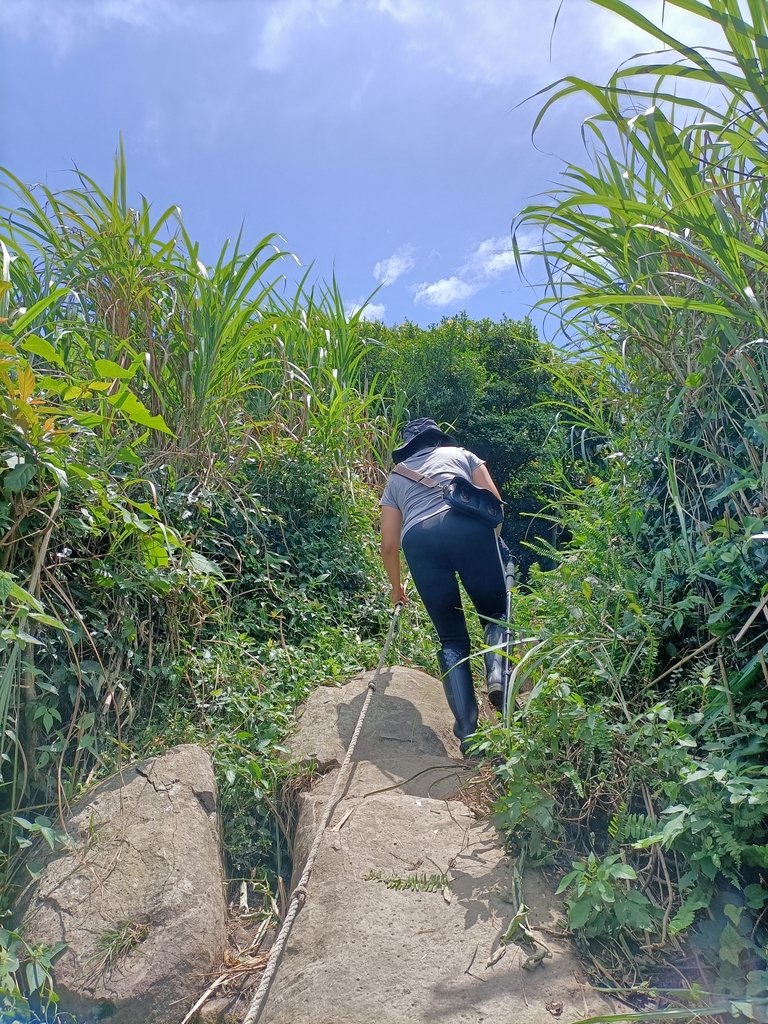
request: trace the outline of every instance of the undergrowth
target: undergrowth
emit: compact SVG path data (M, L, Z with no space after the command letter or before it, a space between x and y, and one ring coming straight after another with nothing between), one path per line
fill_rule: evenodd
M578 95L594 106L583 126L587 157L523 211L514 226L516 242L540 232L535 251L547 269L548 290L541 303L562 317L572 348L550 367L566 457L553 471L552 517L563 531L560 549L537 545L556 568L531 573L529 590L514 601L519 644L505 724L487 731L480 747L499 758L497 815L513 842L524 842L531 856L554 856L562 870L568 925L590 959L593 979L641 1011L624 1019L768 1020L768 760L766 571L768 567L768 388L766 263L768 163L768 14L764 4L725 0L667 0L692 18L688 26L717 34L715 49L696 49L624 0L591 0L652 37L667 52L631 58L602 86L571 76L551 86L535 124L563 99Z

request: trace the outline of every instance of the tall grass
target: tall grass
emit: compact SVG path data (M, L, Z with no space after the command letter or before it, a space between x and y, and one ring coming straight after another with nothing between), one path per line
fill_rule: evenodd
M0 171L0 445L0 603L2 607L0 706L0 890L12 853L51 823L47 816L24 811L63 808L88 773L125 755L129 724L138 725L143 706L183 704L179 675L184 653L214 623L231 630L230 603L242 598L232 654L253 674L251 645L276 631L287 652L293 639L283 634L283 621L308 621L307 594L316 618L324 581L338 588L339 618L373 614L358 597L372 585L357 547L346 568L336 554L323 561L322 522L335 522L338 531L358 529L361 513L342 514L349 500L368 510L365 482L377 479L377 450L389 435L388 403L360 371L366 344L359 316L347 317L337 284L311 289L304 279L288 299L281 269L290 257L271 233L250 247L240 235L209 264L174 206L156 215L147 200L130 201L125 158L120 146L109 188L76 170L73 186L59 191L27 185L10 171ZM312 580L296 580L285 493L262 495L258 489L283 478L273 467L284 459L309 482L298 506L305 510L305 555L321 565ZM284 668L292 686L274 697L280 707L301 689L287 656ZM323 489L341 494L334 506L312 504ZM339 621L340 644L353 627ZM278 732L262 722L268 745Z
M746 637L736 646L727 642L762 601L761 572L768 475L768 351L767 221L768 197L768 96L763 73L768 65L765 4L732 0L668 1L723 30L723 47L705 53L694 50L620 0L592 1L642 28L668 48L658 60L638 58L621 67L604 89L572 77L553 86L536 122L556 103L577 92L589 97L597 111L583 124L592 164L568 167L563 184L521 212L516 230L541 229L549 293L542 304L560 310L577 337L579 351L595 370L591 385L600 395L571 390L573 422L607 439L627 432L656 464L653 487L660 500L660 520L673 550L671 571L687 572L728 540L744 545L742 569L751 583L726 596L728 614L722 615L723 589L699 571L691 581L705 599L703 623L724 634L723 645L737 661ZM747 636L752 653L768 639L762 616ZM700 90L682 97L687 82L711 84L705 101Z
M514 226L515 242L538 231L547 281L542 306L560 316L573 344L554 374L571 451L557 505L571 534L554 575L534 577L532 593L518 605L525 625L538 638L515 672L515 684L531 674L536 682L525 709L509 705L506 744L512 747L505 812L518 823L522 797L540 811L532 835L552 828L552 807L560 809L564 831L592 853L621 852L644 881L636 896L660 922L652 940L635 938L635 951L678 942L709 904L720 931L709 963L721 989L715 1005L626 1015L622 1019L692 1019L729 1012L737 1019L765 1020L765 844L768 797L764 695L768 679L768 284L768 7L760 0L666 0L665 11L676 7L722 40L715 48L695 49L622 0L592 0L593 4L648 32L661 49L629 59L604 86L569 75L546 90L534 131L554 105L578 95L594 110L582 125L587 159L568 166L560 182L522 211ZM616 959L618 924L610 924L611 906L594 890L595 908L569 896L572 921L604 939L598 950L616 976L648 978ZM593 827L595 816L608 818L607 836Z

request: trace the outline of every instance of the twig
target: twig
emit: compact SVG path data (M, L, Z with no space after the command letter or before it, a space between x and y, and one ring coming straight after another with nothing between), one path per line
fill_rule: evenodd
M187 1024L204 1004L217 988L225 982L229 976L227 972L215 979L215 980L197 1001L184 1017L180 1024Z
M338 833L353 813L356 807L350 806L345 813L339 821L329 831Z
M734 727L738 727L738 723L732 695L728 679L727 671L725 665L724 660L722 656L718 656L718 663L724 691L726 695L729 711L729 716Z
M676 663L652 681L648 686L653 686L671 674L683 665L724 638L720 636L715 636Z
M735 637L733 642L738 643L743 637L752 625L760 613L766 606L768 603L768 592L758 604L748 618Z
M469 975L472 967L474 963L479 949L479 945L476 945L471 959L468 966L463 973Z

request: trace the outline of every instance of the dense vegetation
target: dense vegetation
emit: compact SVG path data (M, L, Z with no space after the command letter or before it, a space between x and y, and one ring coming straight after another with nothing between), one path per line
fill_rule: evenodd
M65 192L31 189L4 171L5 220L0 233L0 594L5 615L0 640L0 893L4 910L28 873L22 855L35 843L56 847L65 810L85 786L129 761L187 740L209 748L219 776L229 873L264 893L285 881L286 771L278 755L297 705L315 685L341 680L376 662L388 614L387 589L377 553L377 492L410 396L383 355L387 340L347 313L335 286L316 294L302 283L288 299L279 271L285 255L268 236L252 249L225 244L215 264L207 266L174 207L156 216L147 202L130 205L124 157L119 152L110 191L80 173ZM471 398L478 405L496 391L521 415L520 385L504 384L504 360L522 377L537 347L530 325L506 322L497 328L462 320L455 339L470 360L498 361L494 377L482 367ZM52 950L28 948L17 933L0 928L0 993L15 1013L25 1013L24 988L46 1003ZM397 658L436 667L416 605L399 631Z
M544 304L559 308L577 341L568 363L553 368L564 398L561 418L571 449L565 463L552 468L560 484L559 513L570 537L551 572L532 571L530 591L518 595L519 658L505 726L489 730L481 746L501 756L499 818L532 858L557 847L571 869L562 882L571 928L588 943L598 983L628 986L642 1005L649 979L661 979L673 1004L704 967L712 993L691 992L674 1017L768 1020L768 851L766 825L768 806L768 611L768 291L766 284L768 237L768 10L762 2L668 0L723 31L722 49L708 54L690 49L620 0L593 0L644 29L672 52L628 62L604 88L572 77L554 85L542 111L575 94L596 106L584 126L590 162L568 168L561 183L522 212L516 229L540 229L550 288ZM525 679L531 689L524 701L515 700Z
M539 341L530 319L520 322L504 317L499 323L486 319L474 321L462 313L424 329L409 322L393 328L376 323L368 329L379 344L368 349L366 361L369 373L388 383L392 397L414 417L426 415L449 425L458 443L473 450L485 459L507 505L503 534L524 576L532 562L543 560L529 545L540 537L552 538L550 522L536 517L552 500L547 452L553 455L559 451L552 427L554 416L546 403L553 398L553 379L549 371L553 358L550 347Z
M206 265L174 207L157 217L146 202L131 207L121 153L110 192L81 174L66 192L31 191L7 172L3 180L6 217L0 240L0 594L4 611L0 644L0 888L6 906L12 884L27 877L19 856L33 840L55 845L61 815L86 784L128 761L180 741L200 741L211 751L219 775L230 875L256 883L286 871L281 861L278 744L289 728L294 707L314 685L344 678L375 661L387 607L375 536L378 455L391 445L387 402L374 387L360 385L364 345L357 317L347 317L336 289L313 295L302 286L287 300L277 271L284 256L267 237L252 249L225 245L214 265ZM20 1000L16 971L25 949L14 934L0 929L0 989ZM27 982L44 987L49 951L27 951Z
M109 192L81 174L67 192L32 191L5 174L6 217L0 233L0 596L4 609L0 679L0 868L6 900L31 839L55 844L59 815L86 784L128 760L186 739L210 748L220 779L231 877L255 882L280 876L279 746L297 704L314 685L342 678L375 661L388 610L376 550L376 493L397 426L407 415L430 414L488 460L510 503L509 538L529 572L515 599L516 660L507 715L481 732L477 748L494 756L498 819L520 860L557 859L570 923L594 967L594 978L639 1005L658 982L678 1019L768 1019L768 767L768 546L768 223L768 17L763 0L667 0L724 31L721 52L692 51L621 0L591 0L644 28L669 51L625 65L604 88L572 77L556 84L542 109L576 94L596 105L584 128L590 159L520 214L519 229L539 228L550 287L544 303L564 315L574 346L559 353L538 342L530 323L447 318L432 327L369 325L346 314L336 286L315 294L304 283L287 299L273 237L249 249L239 240L207 266L174 207L157 217L146 202L130 207L122 154ZM428 637L413 601L396 656L434 668ZM20 939L0 929L0 986L17 998ZM31 985L44 986L50 951L36 950Z

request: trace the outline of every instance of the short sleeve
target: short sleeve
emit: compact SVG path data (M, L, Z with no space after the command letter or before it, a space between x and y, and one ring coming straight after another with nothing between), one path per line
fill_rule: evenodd
M387 506L399 509L399 505L394 494L393 478L390 475L380 500L380 506Z
M462 449L467 459L470 479L476 470L481 466L486 464L484 460L471 451L466 449Z

